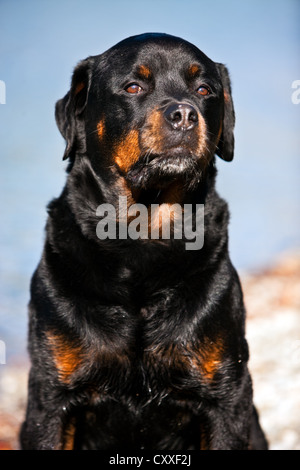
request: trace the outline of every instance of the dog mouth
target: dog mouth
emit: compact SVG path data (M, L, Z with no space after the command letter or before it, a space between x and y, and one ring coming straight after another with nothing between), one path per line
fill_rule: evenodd
M211 147L208 142L206 124L201 115L197 113L197 120L191 122L183 119L181 111L182 122L178 123L175 118L171 121L167 120L165 115L162 115L161 110L154 110L147 119L146 124L142 127L138 137L139 155L134 159L133 164L128 166L124 175L132 189L162 189L167 187L173 183L178 183L186 189L194 187L200 182L201 178L211 159ZM188 109L195 109L190 106Z
M161 189L176 181L180 182L187 188L193 185L196 179L199 183L202 173L208 162L204 154L201 159L189 149L183 146L169 149L162 154L156 153L150 150L144 153L135 164L131 167L127 173L126 178L129 184L136 189Z
M193 158L193 154L192 150L187 147L183 145L179 145L181 146L171 147L163 151L162 153L156 152L151 149L147 151L142 155L141 160L144 164L149 165L149 164L154 165L159 165L164 162L171 164L177 160L177 164L180 160L184 160L186 158Z

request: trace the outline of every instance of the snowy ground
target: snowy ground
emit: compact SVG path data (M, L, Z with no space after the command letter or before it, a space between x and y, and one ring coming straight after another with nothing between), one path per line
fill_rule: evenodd
M250 362L249 366L252 373L254 385L254 400L260 412L261 422L267 435L271 450L300 450L300 259L300 255L296 253L282 259L273 267L259 275L246 277L243 281L245 296L245 301L248 313L247 336L250 347Z
M249 366L252 374L254 386L254 400L260 414L260 420L268 439L271 450L300 450L300 253L294 253L284 257L271 267L261 273L241 275L248 315L247 326L247 336L250 348L250 362ZM27 382L28 364L20 363L1 365L0 372L0 449L17 449L19 427L24 415Z

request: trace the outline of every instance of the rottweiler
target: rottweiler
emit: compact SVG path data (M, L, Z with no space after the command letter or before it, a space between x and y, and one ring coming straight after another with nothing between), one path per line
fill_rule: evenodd
M127 38L100 55L89 57L78 64L73 73L70 90L56 105L56 123L66 142L67 178L61 195L49 203L44 250L31 282L29 346L31 360L26 417L21 430L21 449L98 449L237 450L266 449L267 445L252 398L251 378L247 367L248 348L245 336L245 310L240 282L228 254L228 210L226 202L215 191L216 155L229 163L233 158L235 117L228 71L223 64L213 62L195 46L183 39L165 34L149 33ZM169 235L163 236L164 221L169 213ZM192 246L192 235L196 238L203 231L202 243ZM189 232L184 230L184 222L191 224Z

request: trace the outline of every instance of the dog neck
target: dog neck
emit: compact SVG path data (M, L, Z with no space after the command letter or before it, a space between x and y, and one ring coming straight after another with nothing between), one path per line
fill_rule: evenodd
M183 180L174 180L162 187L145 189L140 189L132 188L124 176L115 173L115 178L114 185L119 196L126 196L130 204L140 203L149 206L152 204L170 204L168 205L177 204L182 205L195 202L200 203L205 203L206 197L210 189L214 188L215 184L216 169L214 158L210 163L209 167L202 174L198 184L191 189L187 188Z
M162 188L135 190L131 188L125 178L112 168L108 178L101 177L94 169L89 159L82 155L81 158L76 160L72 169L68 176L66 187L64 193L73 216L84 234L89 238L93 232L99 221L99 206L112 207L116 210L116 220L120 220L125 209L124 204L127 205L127 212L133 205L142 205L148 209L149 217L153 215L153 207L157 206L158 215L162 216L173 206L182 206L183 211L187 205L205 204L205 211L211 211L218 197L214 189L215 185L216 168L213 159L209 164L198 185L192 190L186 190L182 181L174 181ZM121 202L122 214L120 210L120 200Z

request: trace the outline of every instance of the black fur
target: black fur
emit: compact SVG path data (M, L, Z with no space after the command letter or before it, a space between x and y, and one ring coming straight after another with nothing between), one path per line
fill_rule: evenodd
M32 364L30 375L27 416L21 431L22 449L29 449L263 449L267 447L252 401L251 379L247 367L248 349L245 337L245 314L240 282L228 256L228 208L215 191L215 153L229 162L233 157L234 114L228 72L224 65L214 63L194 46L181 39L166 35L147 34L126 39L103 54L83 60L75 69L69 93L55 105L57 124L66 141L65 159L69 158L68 177L61 196L49 203L44 252L31 284L29 347ZM98 205L108 203L117 206L120 194L148 207L152 204L205 204L205 226L204 247L199 250L186 250L185 239L155 240L100 240L96 234ZM195 109L198 122L185 121L193 130L171 128L162 115L171 102L174 107L187 103Z

